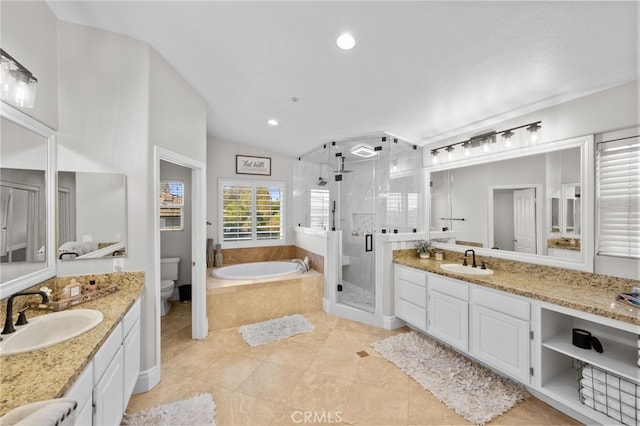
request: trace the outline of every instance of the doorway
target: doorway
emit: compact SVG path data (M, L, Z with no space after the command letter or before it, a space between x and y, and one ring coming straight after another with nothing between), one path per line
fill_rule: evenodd
M160 351L161 347L160 320L160 270L161 260L160 200L161 162L185 168L191 179L191 231L190 239L191 253L189 258L181 258L180 268L189 268L191 273L192 298L191 309L192 328L191 333L193 339L204 339L208 333L208 324L206 314L206 196L205 188L206 176L206 164L157 146L154 149L154 184L155 188L154 217L154 260L153 295L156 309L154 334L156 341L154 361L158 382L160 374Z
M493 249L512 251L533 254L540 253L542 246L542 207L541 196L542 186L537 184L529 185L498 185L489 187L488 206L489 229L488 236L488 245Z

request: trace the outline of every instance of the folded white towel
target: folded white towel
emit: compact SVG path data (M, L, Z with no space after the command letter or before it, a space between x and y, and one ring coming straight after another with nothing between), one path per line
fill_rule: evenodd
M602 383L583 378L581 381L581 385L588 388L594 389L598 392L611 396L613 396L625 403L625 404L633 406L638 405L640 408L640 391L637 391L635 387L631 384L622 380L619 387L618 384L612 384L606 385Z
M595 368L583 368L583 378L588 381L592 381L595 383L600 383L620 389L628 393L640 395L640 391L637 390L640 385L631 381L603 371Z
M638 424L634 417L631 417L625 414L607 407L606 405L600 403L589 398L585 397L583 404L603 413L607 414L608 416L620 421L625 425L634 426Z
M73 426L75 422L77 402L71 399L61 398L56 399L40 401L24 405L16 408L0 418L0 424L4 426Z
M582 387L581 392L582 396L590 399L595 398L596 403L598 403L600 407L606 407L603 409L599 409L599 411L608 412L614 411L618 413L622 412L625 415L634 418L640 419L640 406L635 396L622 393L613 393L605 394L598 391L594 391L587 387Z

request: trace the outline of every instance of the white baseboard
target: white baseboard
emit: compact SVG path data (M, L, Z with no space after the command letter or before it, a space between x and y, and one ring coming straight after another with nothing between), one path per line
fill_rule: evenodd
M160 368L157 366L153 366L153 367L144 371L141 371L133 391L133 394L137 394L147 392L156 386L160 381Z
M406 324L404 321L394 316L383 316L383 328L387 330L391 330L399 328L405 326Z

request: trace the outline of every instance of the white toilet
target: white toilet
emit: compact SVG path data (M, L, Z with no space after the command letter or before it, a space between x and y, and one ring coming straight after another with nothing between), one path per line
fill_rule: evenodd
M164 316L170 311L170 304L167 300L174 294L175 282L178 278L179 265L180 259L179 257L172 257L170 258L161 258L161 291L160 295L161 301L161 306L160 315Z

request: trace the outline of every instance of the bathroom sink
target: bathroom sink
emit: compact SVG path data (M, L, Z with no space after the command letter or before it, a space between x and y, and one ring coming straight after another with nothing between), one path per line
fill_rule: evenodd
M451 272L470 275L490 275L494 273L494 271L490 269L482 269L479 267L474 268L470 266L464 266L460 264L441 264L440 268L446 271Z
M9 334L1 335L3 341L0 342L0 356L12 355L41 349L61 343L83 334L96 327L103 319L102 312L90 309L77 309L57 312L43 315L29 319L29 323L23 326L16 327L16 332Z

